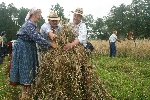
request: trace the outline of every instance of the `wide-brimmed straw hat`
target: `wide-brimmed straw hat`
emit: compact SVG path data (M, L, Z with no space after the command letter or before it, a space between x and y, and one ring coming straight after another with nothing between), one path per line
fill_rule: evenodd
M79 8L79 7L74 10L76 11L72 11L70 12L75 13L83 16L83 8Z
M60 17L58 17L57 13L53 12L50 12L49 16L47 16L48 19L53 20L60 20Z

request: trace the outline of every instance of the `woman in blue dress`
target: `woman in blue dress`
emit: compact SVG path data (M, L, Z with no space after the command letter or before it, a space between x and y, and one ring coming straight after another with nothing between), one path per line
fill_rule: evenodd
M47 40L40 36L36 27L36 23L38 22L41 17L41 10L36 8L32 8L28 13L25 19L25 22L19 30L16 35L17 35L18 39L14 42L14 45L12 53L12 66L10 70L10 84L13 85L22 85L22 98L24 98L29 97L31 90L31 84L33 84L35 80L36 74L36 70L38 65L38 61L37 52L36 43L40 46L42 47L40 48L48 49L51 47L55 48L58 46L54 43L51 43L47 41Z

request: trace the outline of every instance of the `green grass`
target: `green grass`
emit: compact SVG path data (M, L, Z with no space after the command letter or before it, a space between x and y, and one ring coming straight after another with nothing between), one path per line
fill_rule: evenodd
M5 61L1 66L0 64L0 100L19 100L19 97L20 91L19 87L16 87L10 86L9 81L8 69L10 61L9 63L9 57L7 57L6 56Z
M105 89L117 100L150 100L150 62L148 61L140 61L133 60L126 58L121 58L99 57L95 57L94 60L95 62L99 62L97 64L97 71L100 78L100 79L104 85Z
M111 94L114 99L119 100L150 100L150 63L149 61L139 60L134 60L127 58L120 58L114 57L116 58L104 57L93 57L92 59L93 63L96 63L97 65L97 70L96 70L98 74L100 79L104 85L105 89ZM20 91L19 88L13 87L9 86L8 75L6 71L6 64L10 62L6 61L3 65L0 66L0 100L5 100L5 98L11 98L13 97L9 95L12 95L19 94Z

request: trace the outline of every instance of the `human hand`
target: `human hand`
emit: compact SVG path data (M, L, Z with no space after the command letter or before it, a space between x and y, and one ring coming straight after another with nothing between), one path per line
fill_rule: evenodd
M121 40L118 41L121 43Z
M71 50L72 48L72 44L71 43L67 43L64 47L63 49L66 50Z
M57 35L50 32L49 31L49 36L51 39L52 40L56 40L57 36Z
M52 48L55 48L53 49L58 48L58 43L54 42L50 42L52 43L50 44Z

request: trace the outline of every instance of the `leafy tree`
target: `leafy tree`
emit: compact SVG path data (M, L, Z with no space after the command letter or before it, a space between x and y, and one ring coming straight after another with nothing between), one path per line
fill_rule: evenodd
M97 18L97 20L95 20L92 30L95 35L97 39L102 39L102 36L105 34L103 32L104 22L102 18Z
M89 14L87 15L85 15L82 20L83 20L83 21L86 25L88 33L88 38L92 33L92 29L94 22L94 20L93 15Z
M25 22L25 18L29 10L28 8L24 8L22 7L18 9L18 18L17 22L18 20L18 24L21 28L21 25Z
M58 16L62 19L60 20L64 20L64 21L68 19L66 17L65 19L64 11L63 7L61 7L58 3L55 5L51 5L50 11L51 11L57 12Z
M127 15L129 11L129 6L125 6L124 4L121 4L119 7L113 6L110 11L109 16L107 16L105 23L108 28L108 31L111 32L115 29L116 30L117 30L119 34L118 34L121 38L125 38L126 36L127 31L128 33L127 27L128 27L130 23L127 21L129 20Z
M16 9L12 3L7 6L9 7L5 6L5 3L2 3L0 6L0 31L6 31L7 33L6 38L7 36L8 41L9 41L16 38L14 34L15 34L18 27L17 27L13 18L15 18L12 16L16 15Z
M119 37L124 38L125 38L127 33L131 31L135 31L134 32L135 37L140 38L149 38L150 36L150 1L148 0L132 0L132 2L131 4L126 6L127 5L122 4L118 7L114 6L110 9L110 13L102 18L98 18L95 20L93 19L93 15L89 14L85 16L84 16L83 20L86 24L88 31L88 37L94 39L108 39L108 36L112 34L112 30L116 29L118 32ZM7 36L8 40L15 39L16 37L16 33L24 22L26 15L27 14L29 10L28 8L24 8L22 7L18 9L15 7L13 3L11 3L7 7L3 1L1 5L0 3L0 32L5 30L7 32ZM63 22L67 20L69 21L70 19L65 18L64 11L63 7L61 7L58 3L55 5L51 5L50 11L54 11L57 12L62 21ZM42 17L38 23L37 25L39 30L41 26L45 21Z
M7 33L7 37L8 41L13 40L11 39L15 39L17 38L16 35L17 32L22 25L25 21L25 18L29 10L28 8L23 8L23 7L19 9L16 8L13 3L12 3L7 6L6 7L4 1L1 5L0 3L0 31L4 31L4 29ZM37 24L39 30L41 26L45 21L43 18L43 16Z

